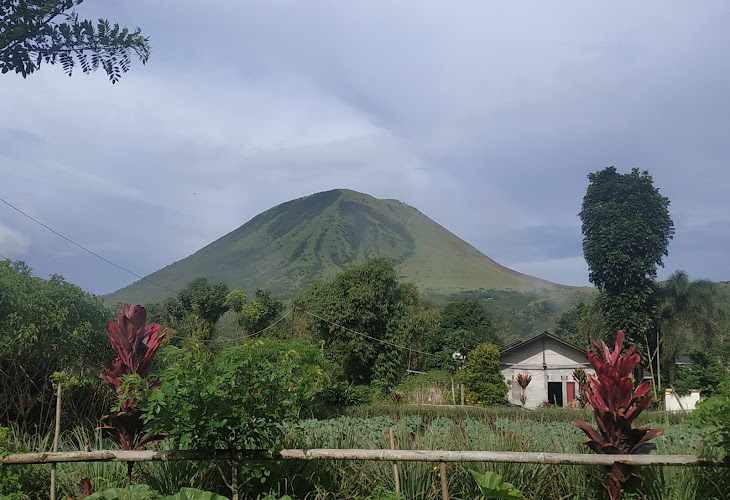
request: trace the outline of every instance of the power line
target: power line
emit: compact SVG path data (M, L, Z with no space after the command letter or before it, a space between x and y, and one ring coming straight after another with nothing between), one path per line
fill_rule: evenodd
M438 357L437 355L416 349L411 348L378 338L368 334L354 330L326 319L316 314L299 307L292 307L282 316L275 322L263 329L241 339L212 339L198 340L198 342L223 343L232 343L244 341L258 336L275 326L295 311L301 311L315 318L347 331L371 340L400 349L427 356ZM185 337L175 336L169 338L187 338Z
M234 343L257 337L266 331L272 328L282 321L292 313L295 309L291 309L288 311L276 321L263 329L242 338L228 339L200 339L196 340L197 342L224 343ZM185 340L190 338L177 335L174 336L170 336L170 339L177 338Z
M369 339L401 349L428 356L437 357L437 355L404 346L385 340L374 337L368 334L357 331L331 321L316 314L300 308L296 307L294 308L320 320L350 332L364 337Z
M138 278L139 279L150 283L173 293L178 293L173 290L165 286L155 282L121 266L110 260L90 250L53 229L47 225L24 212L4 199L0 198L1 201L24 216L60 237L88 253Z
M295 310L299 310L309 315L332 325L368 339L397 348L420 354L427 356L438 357L434 354L400 345L390 341L384 340L362 332L357 331L331 321L316 314L300 308L294 307L272 324L261 330L245 338L253 338L273 327L284 319ZM88 253L138 278L175 294L178 292L135 273L96 253L79 244L26 213L2 198L0 198L1 201L24 216L45 228L58 236ZM210 340L199 340L205 342L228 342L239 341L239 339L208 339ZM0 255L4 259L9 260L4 257Z

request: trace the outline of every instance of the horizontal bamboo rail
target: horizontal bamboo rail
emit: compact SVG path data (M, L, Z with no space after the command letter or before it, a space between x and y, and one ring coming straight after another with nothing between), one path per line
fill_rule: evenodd
M675 466L730 467L730 459L720 460L716 458L691 455L616 455L482 451L404 450L372 449L283 449L279 451L253 450L165 450L125 451L117 450L32 453L8 455L0 458L1 464L27 464L104 461L127 462L157 461L198 460L362 460L389 461L529 463L536 464L565 465L586 465L609 466L618 461L626 461L643 466Z

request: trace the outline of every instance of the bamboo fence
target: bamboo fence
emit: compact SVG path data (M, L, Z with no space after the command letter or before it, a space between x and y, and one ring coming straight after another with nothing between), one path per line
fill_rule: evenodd
M407 462L467 462L522 463L554 465L582 465L609 466L616 462L624 461L641 466L730 467L730 459L721 460L716 458L693 455L617 455L480 451L417 450L369 449L283 449L278 451L256 450L162 450L129 451L113 450L29 453L7 455L0 458L1 464L39 464L46 463L107 461L128 462L194 460L364 460Z

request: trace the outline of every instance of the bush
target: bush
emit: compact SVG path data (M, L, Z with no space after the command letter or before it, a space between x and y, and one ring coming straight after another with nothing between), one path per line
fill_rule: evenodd
M716 395L701 402L696 408L691 417L695 424L707 428L706 437L709 444L719 446L721 450L722 458L730 455L730 381L724 381L718 388Z
M467 393L467 397L482 406L507 404L508 387L499 367L499 352L496 346L490 343L482 343L469 353L467 359L468 367L463 376L463 380Z

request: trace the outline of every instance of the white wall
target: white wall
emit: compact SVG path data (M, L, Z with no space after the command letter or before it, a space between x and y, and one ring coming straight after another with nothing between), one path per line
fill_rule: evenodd
M692 390L688 396L679 396L670 389L666 389L665 396L665 407L666 411L689 411L694 410L700 399L700 395L701 391L697 390Z
M573 382L574 400L579 392L578 385L573 379L572 374L575 368L582 367L590 374L594 373L585 355L563 344L545 337L543 358L543 339L539 338L534 341L505 354L500 357L501 371L510 386L508 397L512 404L520 404L519 394L522 392L518 389L512 390L512 382L516 380L518 373L528 373L533 377L525 392L527 399L525 407L534 408L548 400L548 382L558 382L562 383L563 404L568 405L569 382Z

